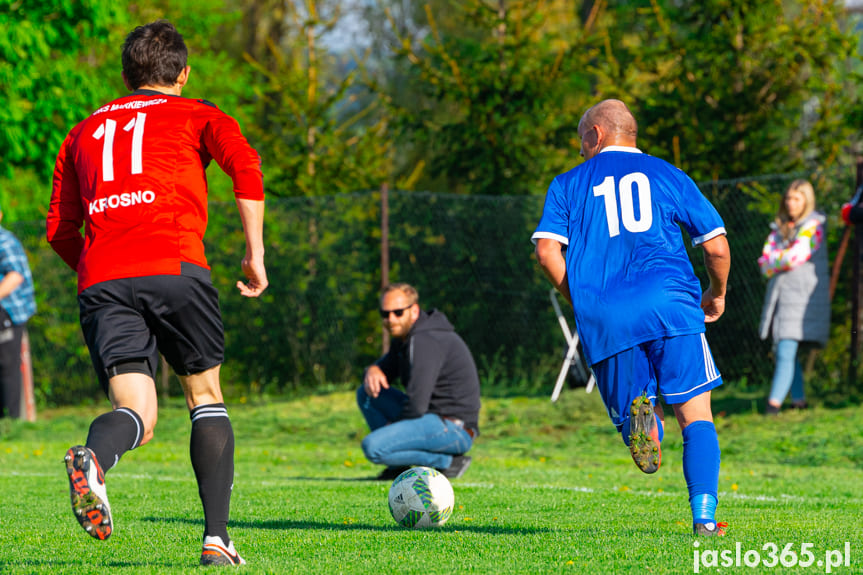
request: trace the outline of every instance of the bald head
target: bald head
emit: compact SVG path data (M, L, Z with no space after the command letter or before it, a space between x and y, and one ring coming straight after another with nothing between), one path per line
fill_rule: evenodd
M615 145L634 147L636 143L637 133L637 122L625 103L619 100L610 99L602 101L588 109L582 117L578 127L578 132L582 142L582 155L587 159L592 158L604 148L608 146Z

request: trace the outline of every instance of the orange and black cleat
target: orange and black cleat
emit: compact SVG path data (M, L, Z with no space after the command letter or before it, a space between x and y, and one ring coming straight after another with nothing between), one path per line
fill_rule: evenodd
M65 456L66 471L69 477L70 492L72 509L78 522L87 533L96 539L105 540L110 536L113 530L113 525L106 490L103 472L94 454L89 448L82 446L74 446L69 449Z

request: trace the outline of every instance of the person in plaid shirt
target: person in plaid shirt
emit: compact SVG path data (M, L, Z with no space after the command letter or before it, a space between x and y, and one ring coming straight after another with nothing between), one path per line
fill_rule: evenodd
M0 227L0 293L0 385L2 389L0 396L0 417L21 418L22 377L21 372L21 348L27 322L36 310L32 278L26 254L20 242L11 231ZM0 221L2 221L2 211L0 211Z

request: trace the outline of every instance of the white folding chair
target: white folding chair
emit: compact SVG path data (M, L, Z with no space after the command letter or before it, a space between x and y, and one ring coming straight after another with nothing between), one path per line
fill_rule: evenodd
M584 363L577 349L579 338L576 331L571 331L559 304L556 289L552 288L550 292L550 298L567 344L567 351L550 400L554 402L558 399L568 372L572 369L577 377L583 381L587 380L586 393L592 392L595 382L595 378L591 370Z

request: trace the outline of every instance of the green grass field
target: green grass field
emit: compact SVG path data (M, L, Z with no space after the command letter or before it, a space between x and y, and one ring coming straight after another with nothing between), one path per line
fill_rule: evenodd
M473 448L474 463L464 477L453 481L457 509L445 527L414 532L395 525L386 506L389 483L368 480L381 469L366 462L359 445L365 429L350 392L335 392L309 398L233 403L230 408L237 444L231 534L251 573L592 573L693 573L698 555L700 573L824 573L828 562L842 562L832 573L863 573L863 535L860 528L863 476L863 408L817 409L767 418L752 412L750 400L717 396L714 402L723 456L718 518L731 524L726 538L696 539L690 534L690 515L681 467L682 442L677 424L668 420L661 471L650 477L638 471L608 421L598 395L567 389L556 405L544 397L485 398L481 422L483 434ZM203 521L196 485L188 458L189 419L181 400L162 407L154 441L127 455L106 477L116 531L106 543L89 539L72 517L62 459L67 447L84 441L90 420L107 406L43 411L35 424L0 420L0 573L197 573ZM739 549L742 565L722 566L723 556L733 562ZM746 567L745 556L754 563L756 550L761 560L758 567ZM850 566L844 566L846 542Z

